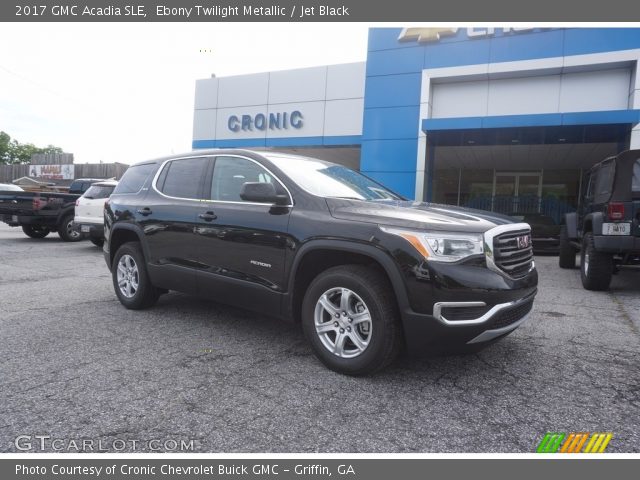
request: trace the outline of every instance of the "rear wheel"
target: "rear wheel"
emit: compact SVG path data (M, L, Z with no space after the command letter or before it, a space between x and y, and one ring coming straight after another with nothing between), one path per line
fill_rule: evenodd
M584 289L599 291L607 290L610 284L613 272L613 258L611 254L596 251L594 244L593 234L590 232L584 235L582 244L581 257L581 278Z
M38 239L46 237L50 232L48 228L40 226L34 225L25 225L21 227L23 231L29 237Z
M576 264L576 250L571 244L568 235L567 228L564 224L560 230L559 253L559 264L560 268L570 269L575 268Z
M122 245L115 254L112 266L112 279L116 295L121 303L127 308L136 310L148 308L155 304L160 295L160 291L152 285L147 272L145 259L139 243L135 242L129 242Z
M74 218L74 214L69 214L63 217L58 227L58 233L61 239L67 242L74 242L82 240L82 234L77 230L73 227Z
M346 265L331 268L320 274L311 284L306 292L302 307L302 320L304 332L311 344L317 357L329 368L338 372L351 375L360 375L372 373L383 368L393 361L399 352L402 344L402 336L399 316L391 287L385 277L375 269L359 265Z

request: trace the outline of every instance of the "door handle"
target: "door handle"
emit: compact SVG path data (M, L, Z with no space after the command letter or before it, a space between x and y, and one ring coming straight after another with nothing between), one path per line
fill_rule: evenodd
M207 211L207 212L199 214L198 216L199 218L208 222L209 222L216 219L217 217L214 213L213 211Z
M142 215L145 216L149 215L153 212L152 211L149 207L145 207L137 210L137 213Z

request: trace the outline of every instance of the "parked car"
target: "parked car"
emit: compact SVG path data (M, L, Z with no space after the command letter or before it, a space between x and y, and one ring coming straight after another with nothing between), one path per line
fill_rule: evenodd
M114 180L94 182L85 193L76 201L74 223L76 229L83 235L88 235L91 242L98 247L102 247L104 239L104 209L105 203L112 193L118 182Z
M0 191L24 191L21 187L13 184L10 184L0 183Z
M271 152L236 150L206 150L136 164L127 170L105 207L105 260L111 271L115 293L124 307L136 310L153 306L161 294L171 290L200 295L206 298L302 323L303 329L317 357L332 370L353 375L366 374L387 366L405 345L411 354L479 348L508 334L524 322L532 308L538 279L533 260L529 225L489 212L408 201L367 177L345 167L320 160Z
M71 184L70 193L38 192L30 192L10 190L0 190L0 221L14 227L20 226L25 234L32 238L43 238L52 232L57 232L64 241L78 241L82 239L81 233L75 229L73 223L75 202L90 186L94 179L78 179Z
M579 205L577 212L566 214L566 225L561 229L560 240L559 267L564 268L574 268L576 264L576 253L580 251L581 265L581 276L583 287L589 290L608 290L613 274L620 268L636 265L640 265L640 150L628 150L594 165L587 174L584 183L586 192Z
M559 249L560 235L560 225L557 225L553 218L547 215L536 213L514 213L510 215L517 221L528 223L531 227L532 244L534 253L558 253Z

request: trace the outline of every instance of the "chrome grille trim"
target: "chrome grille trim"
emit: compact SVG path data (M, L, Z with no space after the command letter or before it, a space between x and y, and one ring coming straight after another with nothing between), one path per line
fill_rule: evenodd
M485 256L488 268L510 278L519 278L524 276L534 268L533 253L531 241L531 229L528 223L515 223L513 224L501 225L493 228L484 233L484 246ZM525 235L529 235L529 245L525 248L520 248L517 243L517 238Z

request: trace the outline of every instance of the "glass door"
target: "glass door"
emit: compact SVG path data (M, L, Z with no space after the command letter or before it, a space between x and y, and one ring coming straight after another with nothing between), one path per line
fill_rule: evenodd
M540 206L540 196L542 175L538 172L496 172L494 177L493 206L493 210L498 212L507 214L516 213L530 213L539 212Z

